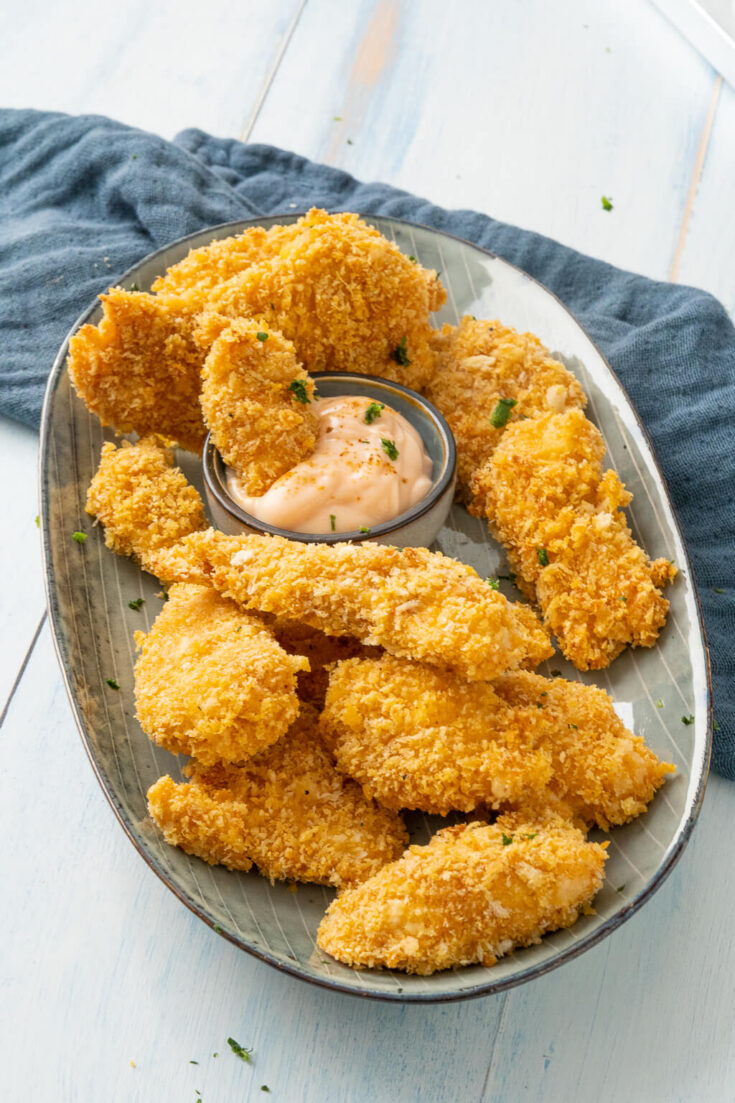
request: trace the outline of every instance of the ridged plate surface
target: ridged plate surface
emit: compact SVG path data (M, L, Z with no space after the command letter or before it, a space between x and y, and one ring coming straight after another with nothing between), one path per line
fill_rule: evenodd
M64 368L68 345L62 346L49 382L42 424L41 473L42 518L50 612L58 654L79 728L98 778L121 823L142 856L184 903L244 949L302 978L356 994L403 1001L432 1001L476 996L526 981L566 961L611 932L653 893L681 853L699 811L708 762L711 723L707 658L697 600L681 535L647 437L618 379L575 319L553 295L518 269L474 246L432 230L389 219L368 220L424 265L439 270L449 298L435 323L454 322L465 312L533 331L580 380L590 400L588 413L605 436L610 461L634 496L629 515L634 534L651 556L672 558L682 570L669 592L672 610L656 648L624 652L607 671L582 676L557 655L540 670L559 669L567 676L598 684L612 693L622 719L678 769L642 818L612 834L606 881L595 902L596 914L582 917L573 928L548 935L540 944L509 956L490 969L479 965L420 978L388 972L353 971L325 957L315 945L316 930L333 891L303 884L294 892L260 877L212 867L166 845L146 815L145 791L164 772L178 778L181 762L146 739L135 719L133 698L134 630L149 628L160 607L159 583L105 548L102 533L84 512L86 490L97 465L102 441L112 439L74 394ZM480 522L455 505L437 544L441 551L470 563L482 576L508 573L504 555ZM253 225L245 222L212 228L154 253L128 272L120 283L146 290L157 276L193 248ZM414 813L408 819L413 841L425 841L438 822ZM201 489L198 458L182 452L178 460ZM95 302L75 326L101 318L101 307ZM91 534L83 545L70 539L76 529ZM292 221L294 216L259 220L261 225ZM127 602L142 596L146 601L138 613ZM509 598L519 596L508 583L501 583ZM106 686L108 677L120 684L119 692ZM695 722L686 726L680 718L692 714Z

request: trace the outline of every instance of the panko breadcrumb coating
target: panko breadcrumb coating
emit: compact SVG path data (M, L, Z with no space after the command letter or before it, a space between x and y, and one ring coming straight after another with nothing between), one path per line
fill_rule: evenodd
M235 321L214 341L203 366L201 402L204 418L222 458L236 472L248 494L263 495L277 478L312 453L317 436L317 418L313 408L314 384L297 360L293 345L264 323L241 318Z
M136 631L135 640L141 652L135 666L136 715L145 733L156 743L173 752L195 755L202 764L243 761L281 738L298 714L300 704L296 694L296 673L309 667L304 657L287 655L261 620L243 611L210 588L193 585L176 585L148 634Z
M200 451L206 434L199 403L202 351L192 338L192 320L181 300L173 298L160 299L152 295L113 288L101 297L104 316L98 326L84 325L70 341L68 369L72 383L90 411L105 425L112 425L117 432L135 432L142 436L152 433L192 451Z
M161 554L157 569L178 581L207 582L243 607L290 620L298 620L329 635L350 635L369 645L380 645L391 653L454 669L470 680L487 680L522 663L537 664L553 652L545 632L527 607L513 605L479 578L470 566L423 548L398 548L375 544L305 544L274 536L229 536L210 530L188 537Z
M502 675L493 683L465 682L454 674L386 655L377 660L349 659L332 670L320 727L340 769L360 783L367 795L396 810L405 808L446 815L451 809L468 812L482 804L492 808L563 806L569 815L602 828L622 824L643 812L673 766L660 761L641 739L627 730L615 712L610 697L599 688L521 671Z
M664 625L669 604L658 589L677 574L673 564L664 558L651 562L643 549L635 544L622 509L632 498L613 470L602 471L605 446L600 433L578 409L559 414L549 414L509 425L489 462L474 475L475 507L487 516L491 529L507 548L511 565L534 592L549 629L556 635L563 653L581 670L604 668L628 645L652 647Z
M429 313L439 307L446 297L436 273L411 262L395 245L353 213L331 215L314 208L282 237L276 255L259 261L212 290L206 309L224 317L260 316L292 342L306 371L349 371L383 376L420 391L429 381L434 371ZM210 323L199 332L204 343L217 329Z
M254 863L269 880L288 879L334 885L339 888L363 881L400 855L408 842L408 834L399 816L366 799L357 784L338 773L318 735L315 713L307 708L281 740L240 766L217 764L207 768L194 760L184 771L192 781L178 785L168 776L161 778L148 791L149 812L169 842L213 865L218 863L235 870L249 870Z
M465 315L457 327L447 324L431 338L437 360L437 370L426 392L427 396L446 417L454 434L457 446L458 493L463 500L471 502L471 477L491 456L503 433L503 427L494 427L491 419L501 399L512 400L515 404L508 410L508 423L550 411L559 412L574 407L584 407L587 400L578 381L562 364L553 358L537 337L530 333L520 333L496 320L482 320Z
M299 622L279 621L274 626L274 635L281 647L289 654L305 656L309 663L309 670L299 672L297 690L300 700L308 703L320 711L323 706L329 680L329 668L336 662L355 657L376 658L382 653L380 648L365 646L354 638L345 636L330 636Z
M603 884L606 845L587 842L581 832L563 821L539 823L507 817L492 825L473 823L443 829L425 846L411 846L402 858L379 871L368 881L341 894L330 906L320 926L316 940L321 949L352 967L385 967L425 975L439 970L478 963L490 966L514 948L539 942L545 932L573 925Z
M86 511L103 524L107 546L118 554L134 556L145 569L152 569L151 555L171 545L184 536L207 527L207 521L201 499L195 488L189 484L181 470L173 465L172 453L158 444L155 438L149 436L134 444L124 441L120 449L110 442L102 446L100 464L87 493Z

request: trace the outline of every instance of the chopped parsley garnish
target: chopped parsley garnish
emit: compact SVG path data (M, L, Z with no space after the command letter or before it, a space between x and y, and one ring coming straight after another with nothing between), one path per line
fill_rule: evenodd
M602 208L606 211L613 211L613 205L611 199L603 195L601 199Z
M681 716L682 723L686 725L690 725L694 723L694 716L690 714L689 716Z
M270 1090L268 1086L264 1084L265 1085L261 1085L260 1090L263 1092L270 1092Z
M258 331L256 335L258 341L265 342L268 338L269 334L264 331Z
M513 841L513 835L506 835L504 832L501 836L502 844L504 846L510 845Z
M87 534L77 531L72 534L72 539L78 543L84 543L87 538Z
M299 379L294 379L289 386L289 390L293 393L294 398L301 404L309 404L310 400L304 380Z
M498 580L494 578L489 576L485 580L492 590L496 591L499 590L499 584Z
M664 706L663 700L659 698L656 702L656 707L661 710Z
M39 515L36 515L35 520L35 524L38 529L40 526L40 524Z
M111 678L106 678L106 683L109 687L115 690L119 690L120 687L116 680Z
M619 886L616 890L617 893L622 893L626 887L624 883L623 885Z
M568 724L568 728L571 729L578 730L578 726L574 723L569 722Z
M348 145L352 145L354 144L352 140L348 138L347 141L346 139Z
M332 532L336 531L336 515L330 513L329 517L330 521L330 527Z
M198 1061L194 1060L190 1060L189 1063L193 1065L198 1065L199 1063Z
M371 402L366 409L364 419L367 424L371 424L380 416L382 411L384 408L384 404L377 402Z
M722 594L726 593L726 589L719 587L712 587L712 591L717 594ZM38 522L38 518L36 518L37 524Z
M399 454L394 441L386 438L381 438L381 445L390 460L394 461L398 458Z
M334 115L336 116L333 116L333 121L340 121L342 120L342 116L338 115Z
M408 255L408 260L412 263L416 264L417 263L417 259L416 257L412 255Z
M537 833L533 832L535 833L528 833L525 835L526 839L531 840L537 837Z
M401 366L406 366L410 365L411 361L408 356L407 351L407 337L404 335L398 345L393 351L391 358Z
M364 525L359 527L358 531L361 533L368 533L370 532L370 528Z
M619 595L619 600L625 603L627 603L627 596L623 595Z
M128 601L128 607L136 611L140 609L142 605L146 600L141 597Z
M222 928L219 924L215 924L213 928L213 930L217 933L221 934L222 932ZM215 1057L218 1054L214 1054Z
M538 547L536 548L538 560L541 566L545 567L549 565L549 559L547 549L544 547Z
M512 572L508 573L510 574L504 575L500 575L497 577L501 580L506 580L511 582L515 584L516 574Z
M716 731L720 731L720 727L717 721L713 721L713 730Z
M517 403L516 399L504 398L500 398L494 410L489 419L492 426L497 429L503 428L508 422L512 409Z
M131 292L137 292L140 290L139 286L136 282L132 282L130 285L129 290Z
M227 1041L232 1051L245 1062L250 1062L250 1056L253 1051L251 1049L247 1049L240 1045L236 1040L231 1037L228 1037Z

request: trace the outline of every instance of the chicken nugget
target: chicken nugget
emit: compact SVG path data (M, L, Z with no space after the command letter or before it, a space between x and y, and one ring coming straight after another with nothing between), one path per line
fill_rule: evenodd
M533 593L565 656L581 670L605 668L627 645L652 647L665 621L669 603L658 589L677 574L673 564L663 558L653 562L634 540L622 509L632 499L612 469L603 474L602 461L606 449L600 433L577 408L559 414L548 414L509 426L487 464L473 478L475 507L486 515L492 530L507 548L511 565L525 581L525 591Z
M444 413L457 442L458 495L472 506L472 476L490 457L501 438L506 424L550 411L560 412L571 407L584 407L587 400L578 381L562 364L553 358L537 337L530 333L520 333L496 320L488 321L465 315L457 327L447 324L431 339L437 358L437 370L426 391L427 397Z
M659 760L640 738L628 731L615 713L610 697L599 688L519 671L502 675L492 683L466 682L453 673L386 655L377 660L350 659L339 663L331 673L320 727L340 769L362 784L364 791L388 807L414 809L445 815L452 809L468 812L482 804L494 808L563 808L570 816L605 829L624 823L643 812L673 766Z
M429 342L432 332L428 316L446 298L436 273L411 262L397 247L353 213L331 215L314 208L281 241L277 254L254 264L212 290L206 309L226 319L247 316L261 317L293 343L306 371L348 371L379 375L420 391L434 373L434 358ZM199 338L205 343L216 335L217 326L210 323L201 328Z
M104 525L106 545L118 554L134 556L145 570L152 570L151 556L189 534L207 528L207 521L200 496L178 467L173 466L172 452L160 446L154 437L148 437L132 445L125 440L120 448L111 443L105 443L102 448L100 464L87 493L86 511Z
M208 582L244 608L302 622L331 636L351 635L367 645L379 645L392 653L455 669L470 680L486 680L526 662L535 665L554 652L540 624L527 608L512 604L481 580L470 566L423 548L398 548L376 544L304 544L276 536L228 536L212 531L187 537L161 554L157 569L178 581Z
M208 587L177 584L148 634L136 631L135 640L141 651L135 666L136 715L145 733L155 742L170 751L195 755L205 766L218 762L241 762L282 738L299 711L295 674L308 668L308 659L288 655L277 643L270 629L258 618L243 611Z
M220 763L207 768L195 760L185 770L191 782L177 785L169 776L159 779L148 791L149 812L169 842L213 865L220 864L234 870L249 870L254 863L269 880L288 879L334 885L339 888L363 881L400 855L408 842L408 834L399 816L366 799L357 784L338 773L321 741L316 726L316 713L307 708L280 741L239 766Z
M412 845L399 860L386 866L367 881L342 893L330 906L318 929L317 944L326 952L352 967L385 967L425 975L442 969L479 963L489 966L517 947L538 943L545 932L573 925L603 884L606 845L587 842L581 832L564 821L540 823L501 818L494 826L474 822L443 829L425 846Z
M240 319L233 322L214 342L204 363L201 402L204 417L215 444L225 462L235 471L248 494L262 495L278 477L312 453L316 439L318 419L313 411L314 384L297 360L292 344L276 331L255 320Z
M103 304L103 318L97 326L84 325L70 341L68 369L73 385L91 412L120 433L137 432L141 437L152 433L192 451L201 450L206 433L199 404L200 376L204 355L193 339L192 318L182 301L172 297L163 299L147 294L113 288L100 297Z

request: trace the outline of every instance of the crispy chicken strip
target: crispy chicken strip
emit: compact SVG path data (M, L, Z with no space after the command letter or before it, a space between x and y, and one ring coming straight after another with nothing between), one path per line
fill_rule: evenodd
M276 479L311 453L315 445L317 420L312 405L314 384L297 360L293 345L264 323L246 319L235 320L214 342L204 363L201 402L205 420L223 460L237 473L248 494L262 495Z
M135 667L136 715L143 729L153 741L175 753L195 754L201 763L241 762L279 740L300 711L296 692L296 673L308 668L308 659L287 655L273 637L271 630L257 617L246 613L210 588L193 585L175 585L149 633L137 632L134 637L141 651Z
M537 598L548 627L557 636L562 652L581 670L606 667L627 645L652 647L665 622L668 605L659 588L675 576L676 569L666 558L651 562L644 550L635 543L622 509L632 499L612 469L603 473L604 443L600 433L578 409L548 415L510 425L488 463L474 475L475 506L487 516L491 528L508 550L510 563L525 581L524 589Z
M135 432L142 436L153 433L193 451L201 450L205 435L199 402L200 376L204 355L192 337L192 319L181 300L112 288L107 294L100 296L104 314L99 326L84 325L71 340L68 369L73 384L91 412L98 416L103 425L111 425L119 432Z
M436 274L412 262L393 244L353 213L331 215L314 208L281 238L278 254L254 264L211 291L207 310L224 317L219 324L224 326L228 317L261 316L293 343L306 371L342 370L384 376L417 390L426 385L434 372L429 313L439 307L446 296ZM204 344L216 335L217 323L209 320L198 335Z
M208 527L201 498L195 488L188 483L182 471L173 465L172 453L158 444L155 438L150 437L133 444L125 441L119 449L113 443L105 443L102 448L100 464L87 493L86 511L104 525L106 545L117 553L135 557L146 571L152 569L151 556L189 534Z
M490 966L514 948L538 943L545 932L573 925L603 884L606 845L587 842L581 832L565 822L522 822L509 816L492 825L473 823L443 829L425 846L412 845L398 861L391 863L361 885L343 892L330 906L320 926L317 941L322 950L352 967L385 967L426 975L442 969L479 963Z
M339 888L363 881L401 854L409 840L401 818L365 798L359 787L336 770L318 735L315 712L307 708L281 740L240 766L217 764L207 768L195 760L185 771L192 781L179 785L166 775L148 790L149 811L169 842L212 864L222 864L230 869L249 870L254 863L266 877L331 884Z
M513 605L483 582L470 566L422 548L401 549L377 544L305 544L274 536L227 536L211 530L190 536L162 554L157 566L164 576L181 581L206 582L245 608L273 614L278 618L298 620L329 635L350 635L369 645L380 645L393 654L408 656L455 669L471 680L486 680L526 662L535 665L553 653L543 629L528 607Z
M361 784L367 795L394 809L409 808L445 815L451 810L471 811L479 806L522 808L562 807L569 815L604 828L624 823L643 812L673 766L660 761L641 739L628 731L615 713L610 697L598 688L520 671L502 675L493 683L465 682L454 674L386 655L377 660L344 660L332 671L321 721L322 731L340 769Z
M488 460L502 437L504 424L547 412L585 406L587 400L578 381L531 333L520 333L496 320L481 320L465 315L457 327L447 324L431 339L437 358L437 370L425 394L447 418L457 443L458 495L470 504L472 496L471 480L474 472Z

